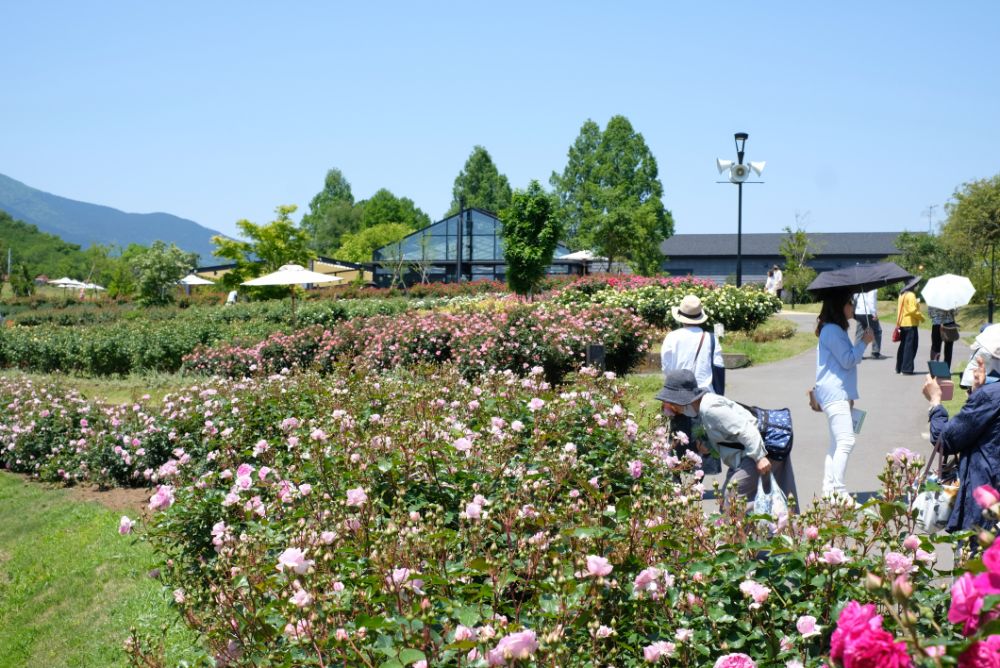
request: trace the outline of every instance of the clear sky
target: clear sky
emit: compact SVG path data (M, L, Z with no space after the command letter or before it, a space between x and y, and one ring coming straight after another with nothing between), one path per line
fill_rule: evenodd
M302 215L332 166L342 169L359 200L384 187L410 198L436 221L450 205L453 181L475 144L484 145L515 188L563 169L568 148L588 117L604 126L615 113L629 117L658 160L666 207L674 213L677 233L736 232L736 187L716 184L715 158L735 159L733 132L748 131L747 159L768 161L762 184L744 187L744 232L777 232L804 213L807 231L927 230L929 204L937 222L957 185L1000 173L1000 68L997 56L1000 3L990 0L959 2L521 2L119 1L7 2L2 12L0 172L43 191L134 212L167 211L232 235L237 219L268 222L278 204L297 204Z

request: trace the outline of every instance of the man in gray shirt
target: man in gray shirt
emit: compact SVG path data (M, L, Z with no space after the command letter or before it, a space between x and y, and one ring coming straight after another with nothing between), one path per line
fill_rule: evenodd
M878 316L877 289L866 292L862 292L854 294L855 312L855 317L857 324L855 340L862 338L865 329L870 328L874 331L874 341L872 345L872 359L885 359L885 355L880 354L882 331Z

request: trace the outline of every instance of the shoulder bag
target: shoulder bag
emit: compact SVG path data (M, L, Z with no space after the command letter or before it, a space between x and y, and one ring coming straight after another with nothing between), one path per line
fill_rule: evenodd
M724 395L725 385L725 367L719 367L714 364L715 340L714 334L711 335L710 358L710 364L712 371L712 392L719 395ZM703 330L694 360L696 365L704 339L707 333Z
M892 333L892 342L900 342L901 338L900 324L902 315L902 304L900 303L897 307L897 320L895 328Z
M960 331L958 325L953 322L940 325L940 334L942 341L949 343L957 341L960 337Z

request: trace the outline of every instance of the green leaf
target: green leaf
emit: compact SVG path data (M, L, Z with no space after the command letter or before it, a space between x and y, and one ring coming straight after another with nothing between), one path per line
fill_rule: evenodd
M456 612L456 616L459 622L465 626L472 627L476 625L480 620L480 616L477 609L472 607L463 607Z
M991 611L1000 603L1000 594L992 594L984 597L981 612L984 613Z
M398 656L399 660L405 665L409 665L426 658L423 652L416 649L408 648L401 651Z

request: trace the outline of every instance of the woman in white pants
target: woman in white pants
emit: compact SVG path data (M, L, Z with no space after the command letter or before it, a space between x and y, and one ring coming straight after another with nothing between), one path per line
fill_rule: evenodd
M824 496L847 496L845 478L848 459L855 445L855 439L851 410L854 400L858 398L857 379L857 366L861 363L865 348L874 340L874 333L868 328L857 342L852 342L848 333L848 322L854 315L852 293L845 291L825 295L815 334L818 338L815 396L827 417L830 435L830 444L825 459L823 489Z

